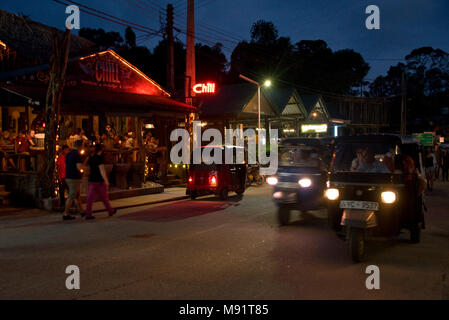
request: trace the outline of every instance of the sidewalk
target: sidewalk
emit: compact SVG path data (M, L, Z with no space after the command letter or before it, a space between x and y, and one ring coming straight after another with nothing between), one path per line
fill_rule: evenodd
M186 195L186 188L174 187L172 188L165 188L163 193L152 194L140 196L110 200L112 208L121 209L142 206L160 203L180 200L188 198ZM40 216L53 213L44 210L33 208L0 208L0 218L23 217L27 217L31 215L36 216ZM106 211L104 204L101 202L95 202L93 206L93 212L99 212Z
M127 198L123 198L110 201L113 208L120 209L140 206L173 201L180 200L188 198L186 195L186 188L173 187L175 188L165 188L163 193L152 194ZM97 212L106 211L104 205L101 201L99 202L95 202L93 206L93 212Z

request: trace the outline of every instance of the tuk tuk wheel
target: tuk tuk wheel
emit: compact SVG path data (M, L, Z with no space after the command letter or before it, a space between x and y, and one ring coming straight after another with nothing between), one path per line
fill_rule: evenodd
M364 230L359 228L353 228L352 230L351 228L350 239L351 253L353 262L357 263L363 261L363 260L365 256L365 245L364 234Z
M328 226L333 230L337 232L340 232L342 229L342 227L340 223L341 219L341 214L338 214L337 210L327 209L328 217Z
M290 210L287 208L282 206L278 208L277 217L278 215L278 221L280 226L283 226L288 224L290 219Z
M416 244L420 242L421 229L418 225L417 226L410 228L410 237L411 243L415 243Z
M244 194L245 190L244 188L237 190L236 193L238 196L242 196Z
M223 188L220 192L219 196L221 200L227 200L228 198L228 190L227 188Z
M193 191L190 195L190 199L193 200L195 200L197 198L197 194L196 191Z

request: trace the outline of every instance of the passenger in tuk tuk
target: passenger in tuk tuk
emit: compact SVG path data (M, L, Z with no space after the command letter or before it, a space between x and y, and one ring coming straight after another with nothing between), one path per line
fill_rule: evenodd
M391 172L388 168L383 161L380 161L376 159L373 151L368 148L367 148L363 151L360 165L358 166L356 171L358 172L367 173L391 173Z
M358 148L356 152L356 159L355 157L351 163L351 167L350 170L351 172L355 172L363 161L363 157L364 149L362 148Z

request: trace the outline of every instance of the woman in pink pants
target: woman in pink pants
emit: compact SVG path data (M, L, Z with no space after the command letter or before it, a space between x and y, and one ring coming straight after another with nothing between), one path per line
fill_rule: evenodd
M88 192L86 208L86 220L96 219L92 214L92 206L98 193L101 200L104 204L109 213L109 216L113 216L118 210L112 208L109 201L108 192L109 183L108 178L105 171L104 164L104 151L102 145L95 145L95 154L89 158L87 163L90 167L90 173L88 187Z

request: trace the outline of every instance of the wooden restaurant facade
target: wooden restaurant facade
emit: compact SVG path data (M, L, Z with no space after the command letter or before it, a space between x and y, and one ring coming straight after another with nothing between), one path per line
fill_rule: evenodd
M165 185L171 178L180 178L170 171L169 153L171 146L169 138L172 130L185 125L185 118L196 112L196 108L173 99L160 85L112 50L107 50L76 57L72 54L68 62L59 118L59 128L58 145L70 144L70 137L78 128L83 130L87 138L94 142L103 134L124 138L133 135L132 147L122 150L118 144L107 147L107 172L115 172L113 181L117 189L128 190L132 187L141 188L145 177L154 173L149 171L157 170L159 174L158 181ZM6 131L15 136L20 132L34 130L36 143L26 155L19 154L9 146L1 145L2 152L15 162L17 168L0 170L0 185L4 185L8 191L18 193L33 201L38 198L37 179L45 157L43 149L45 120L44 113L49 76L49 62L42 64L22 64L16 68L4 68L0 74L0 126L2 133ZM20 56L20 50L10 47L7 40L0 39L0 63L8 60L12 54ZM145 151L144 137L149 134L157 139L158 147L157 157L150 157ZM27 157L31 158L30 164L24 169L20 164L20 160ZM36 28L44 28L39 24L29 22ZM72 36L75 44L80 42L78 37ZM0 12L0 24L2 16L6 12Z

